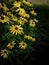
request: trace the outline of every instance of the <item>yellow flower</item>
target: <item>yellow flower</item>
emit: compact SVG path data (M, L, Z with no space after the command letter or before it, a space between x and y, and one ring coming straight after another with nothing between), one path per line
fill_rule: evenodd
M2 57L4 58L8 58L9 52L8 50L4 49L2 51L1 49L1 53L0 51Z
M19 43L19 47L22 49L26 49L27 48L27 44L26 43L22 41L22 42Z
M8 43L7 47L10 49L14 48L14 47L16 43L13 42L15 41Z
M35 27L36 25L34 21L35 20L31 20L30 19L29 24L31 27Z
M18 20L18 22L21 24L19 25L23 25L26 21L27 23L27 19L20 17Z
M16 16L13 15L13 16L11 20L13 21L17 21L18 20Z
M33 10L31 11L30 12L30 13L36 16L37 16L37 13Z
M10 25L10 30L12 34L17 34L15 35L19 34L22 34L23 32L24 34L23 29L20 25L12 25L11 27Z
M15 11L17 12L18 11L20 12L18 14L21 16L30 18L28 17L30 17L28 13L27 15L26 12L24 8L19 8Z
M9 10L5 4L3 3L1 4L0 2L0 8L3 8L4 11L8 11Z
M10 15L8 16L12 15L10 11L5 12L8 14L6 15Z
M37 40L31 36L27 35L24 35L24 39L25 38L29 40L32 40L33 42Z
M35 17L34 20L37 24L38 23L38 19L37 21Z
M33 6L31 5L33 4L25 0L22 0L22 2L29 6Z
M19 11L19 14L22 15L26 13L24 8L18 8L16 11L16 12Z
M25 14L21 16L29 18L30 17L28 13L27 15L25 12Z
M0 18L0 22L5 23L5 22L9 23L9 17L5 16L6 15L1 15Z
M20 1L16 2L18 1L14 1L13 5L15 6L12 7L20 7L21 6L21 2Z

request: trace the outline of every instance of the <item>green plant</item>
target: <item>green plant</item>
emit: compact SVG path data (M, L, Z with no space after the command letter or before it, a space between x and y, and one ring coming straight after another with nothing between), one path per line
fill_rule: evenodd
M0 12L1 10L0 14L1 12L0 17L0 44L1 42L0 47L0 57L4 59L6 58L10 60L11 64L12 62L11 63L12 59L10 58L15 57L16 60L18 61L19 54L22 53L26 54L27 57L33 49L34 43L35 45L37 30L36 25L38 22L37 18L36 20L37 13L34 11L33 6L31 3L24 0L12 0L14 1L10 2L10 5L8 2L9 6L8 4L7 6L7 1L5 0L6 2L2 3L0 3Z

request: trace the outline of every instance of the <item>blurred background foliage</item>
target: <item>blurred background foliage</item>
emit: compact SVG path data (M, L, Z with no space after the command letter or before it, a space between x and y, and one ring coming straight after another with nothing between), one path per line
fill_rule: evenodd
M0 58L0 65L4 65L3 64L5 65L7 62L7 65L11 64L12 65L30 65L39 64L37 65L44 64L49 64L49 59L48 61L49 57L49 6L45 5L39 5L41 4L37 5L39 4L35 5L37 4L33 5L34 10L37 12L37 17L36 17L39 21L36 27L37 27L37 31L35 31L39 34L36 36L36 40L37 40L34 45L33 48L34 46L34 50L31 51L33 52L29 52L31 53L27 55L24 53L20 53L19 56L19 60L18 57L17 55L17 59L18 59L17 61L14 56L11 61L11 59L7 60L9 59L4 59ZM1 30L0 33L2 32ZM1 28L0 27L0 29L1 29ZM1 37L0 36L0 38L1 38Z

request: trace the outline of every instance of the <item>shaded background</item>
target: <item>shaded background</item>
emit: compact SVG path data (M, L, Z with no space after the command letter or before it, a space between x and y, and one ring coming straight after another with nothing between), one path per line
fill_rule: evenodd
M33 3L34 4L48 4L49 2L49 0L27 0Z

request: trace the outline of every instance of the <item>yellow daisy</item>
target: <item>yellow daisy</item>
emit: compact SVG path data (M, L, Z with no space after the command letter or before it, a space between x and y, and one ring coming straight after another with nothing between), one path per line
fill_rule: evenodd
M14 1L13 6L14 7L20 7L21 6L21 2L20 1L16 2L18 1Z
M23 25L26 21L27 23L27 19L20 17L18 20L18 22L21 24L19 25Z
M27 48L27 44L26 43L22 41L22 42L19 43L19 47L22 49L26 49Z
M25 38L29 40L32 40L33 42L37 40L31 36L27 35L24 35L24 39Z
M26 13L24 8L18 8L16 11L16 12L19 11L19 14L22 15Z
M30 13L36 16L37 16L37 13L33 10L31 11L30 12Z
M0 22L5 23L5 22L9 23L9 17L5 16L6 15L1 15L0 18Z
M12 12L8 11L6 13L8 16L12 15L12 16L14 15L10 13Z
M1 56L4 58L8 58L9 52L8 50L5 49L1 50L0 54L1 53L0 57Z
M35 27L36 25L34 21L35 20L31 20L30 19L29 24L31 27Z
M13 15L13 16L11 20L13 21L17 21L18 20L16 16Z
M35 17L34 20L37 24L38 22L38 21Z
M24 34L23 29L20 25L12 25L11 27L10 25L10 30L12 34L17 34L15 35L19 34L22 34L23 32Z
M20 12L18 14L21 16L30 18L28 17L30 17L28 13L27 15L26 12L24 8L19 8L15 11L17 12L18 11Z
M5 4L3 3L1 4L0 2L0 8L3 8L5 10L3 11L8 11L9 10Z
M15 41L8 43L7 47L10 49L14 48L14 47L16 43L13 42Z
M25 13L25 14L21 16L29 18L30 16L30 15Z
M33 4L25 0L22 0L22 2L29 6L33 6L31 5Z

